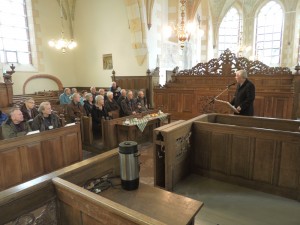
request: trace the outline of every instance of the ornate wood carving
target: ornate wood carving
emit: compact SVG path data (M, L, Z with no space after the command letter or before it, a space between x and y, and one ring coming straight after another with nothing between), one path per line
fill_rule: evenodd
M270 67L259 61L258 60L252 61L244 57L238 57L228 49L223 52L218 59L212 59L206 63L199 63L191 69L179 71L176 75L206 75L227 76L234 75L237 70L245 69L249 76L254 75L291 75L292 73L289 68L285 67Z

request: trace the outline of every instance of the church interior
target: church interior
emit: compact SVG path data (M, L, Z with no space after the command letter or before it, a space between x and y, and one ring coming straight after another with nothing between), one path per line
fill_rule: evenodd
M0 225L75 225L134 224L257 225L300 225L300 0L46 0L0 0L0 115Z

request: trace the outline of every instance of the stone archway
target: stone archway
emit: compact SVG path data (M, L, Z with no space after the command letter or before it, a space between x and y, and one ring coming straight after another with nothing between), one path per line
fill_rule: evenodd
M35 79L44 78L52 80L57 84L58 88L60 91L63 90L63 85L61 81L56 77L52 75L46 74L36 74L38 75L34 75L28 78L23 85L23 94L25 94L26 85L32 80Z

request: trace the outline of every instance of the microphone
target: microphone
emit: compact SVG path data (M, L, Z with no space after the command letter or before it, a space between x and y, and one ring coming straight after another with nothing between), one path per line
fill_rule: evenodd
M227 88L228 88L236 84L236 82L233 83L228 85L227 84Z
M215 99L214 97L212 100L211 98L211 100L208 104L214 103Z

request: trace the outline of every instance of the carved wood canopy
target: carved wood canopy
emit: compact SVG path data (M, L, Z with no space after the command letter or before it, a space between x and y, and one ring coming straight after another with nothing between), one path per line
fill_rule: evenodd
M287 67L270 67L259 61L258 60L252 61L244 57L238 57L228 49L221 54L219 58L212 59L206 63L199 63L195 66L188 70L179 71L176 75L207 75L226 76L230 76L234 75L236 71L242 69L246 70L249 76L254 75L290 75L292 74L291 70Z

